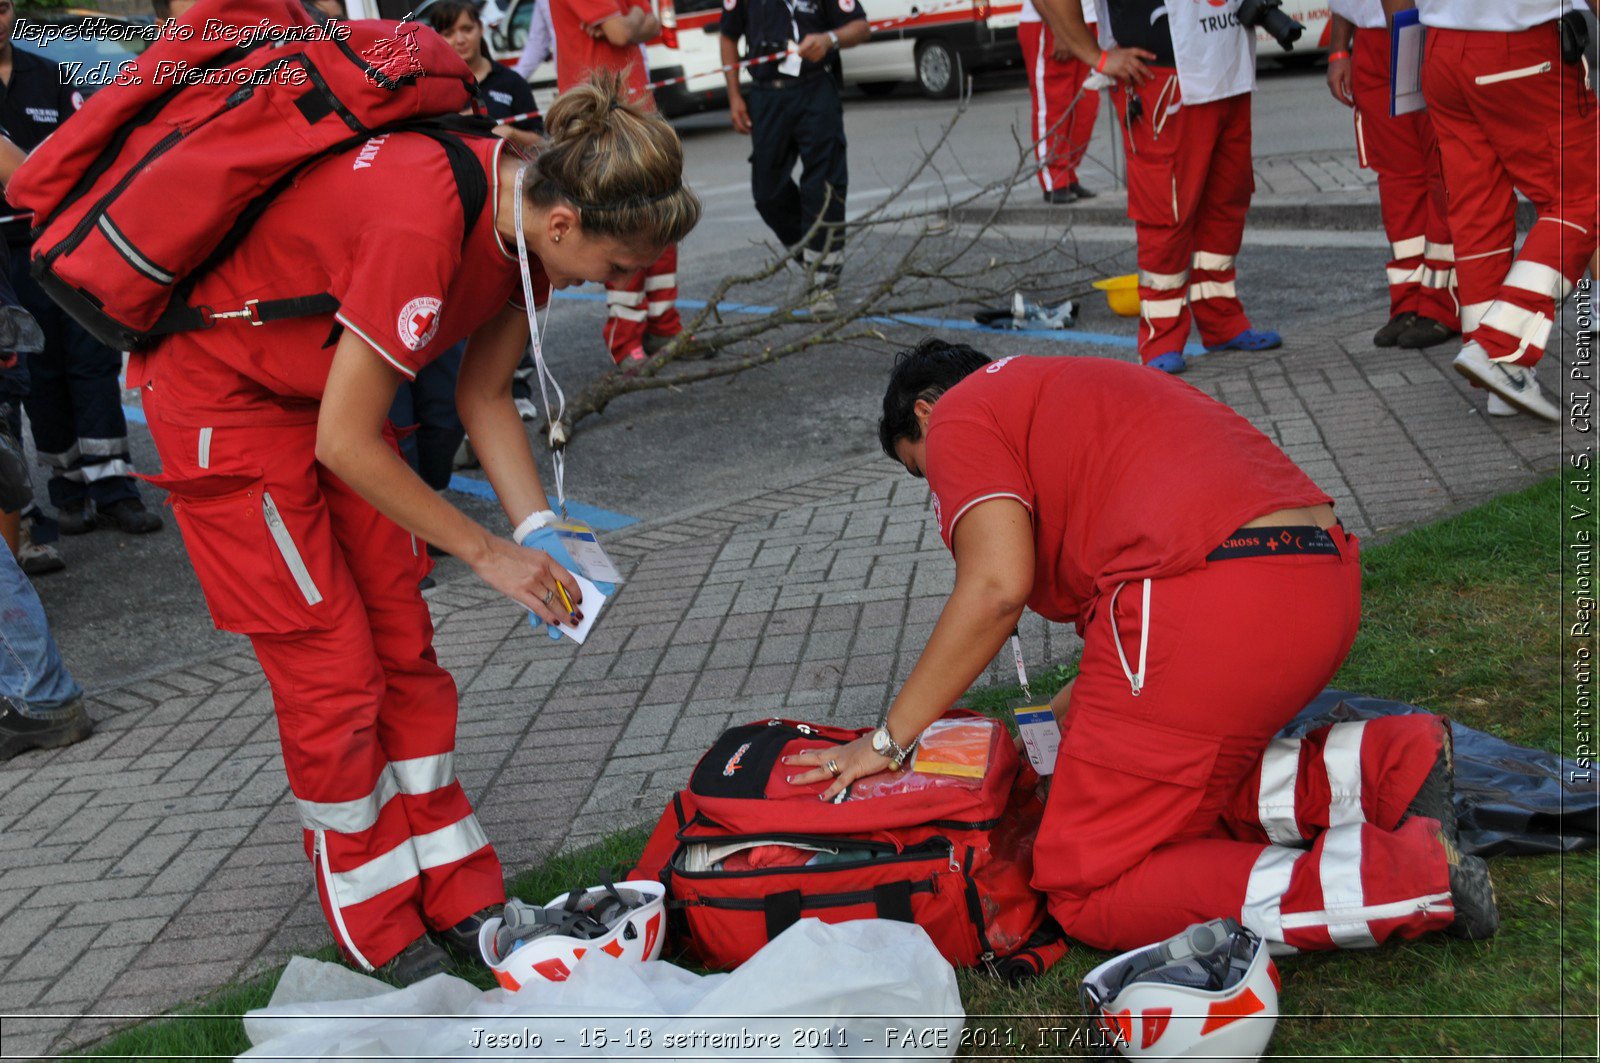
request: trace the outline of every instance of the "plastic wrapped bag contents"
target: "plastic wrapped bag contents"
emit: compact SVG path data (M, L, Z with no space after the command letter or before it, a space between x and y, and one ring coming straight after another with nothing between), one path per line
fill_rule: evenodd
M1452 721L1455 760L1456 802L1463 850L1480 856L1545 853L1595 848L1600 791L1592 770L1550 752L1523 747ZM1329 689L1324 691L1283 730L1284 735L1299 736L1326 724L1427 711L1411 705Z
M297 958L288 966L268 1007L251 1012L243 1020L253 1047L240 1060L282 1060L499 1058L696 1060L896 1058L953 1059L965 1019L954 971L918 925L870 919L832 925L805 918L789 928L733 973L699 976L666 962L626 963L599 952L585 955L566 982L529 984L514 994L501 989L482 992L462 980L441 974L400 991L333 964Z

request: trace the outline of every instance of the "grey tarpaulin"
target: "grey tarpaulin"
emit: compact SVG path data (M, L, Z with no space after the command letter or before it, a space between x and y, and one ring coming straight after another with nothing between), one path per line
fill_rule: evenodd
M1456 802L1463 850L1483 856L1569 851L1596 847L1597 824L1600 820L1600 791L1593 771L1553 753L1523 747L1452 721L1455 754ZM1305 708L1281 733L1295 737L1330 723L1428 711L1412 705L1328 689Z

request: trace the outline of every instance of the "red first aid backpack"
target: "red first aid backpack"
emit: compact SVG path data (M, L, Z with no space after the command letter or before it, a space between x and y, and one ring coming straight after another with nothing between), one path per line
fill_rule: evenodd
M386 132L411 128L440 140L455 173L470 233L488 195L483 168L456 134L486 132L488 123L458 116L477 100L476 78L448 44L426 26L385 20L361 20L318 26L298 0L203 0L38 147L17 171L6 192L12 204L34 212L33 274L47 293L91 333L117 349L133 349L167 333L209 327L217 312L186 304L193 282L231 251L270 202L307 164ZM249 304L226 313L257 323L336 310L337 302L325 292Z
M819 802L820 785L792 786L782 758L802 751L837 747L867 732L773 718L734 727L720 735L661 817L631 878L657 878L667 886L669 943L713 970L736 967L799 918L814 917L833 924L867 917L917 922L953 966L993 965L1014 978L1039 973L1066 950L1059 930L1046 914L1044 897L1031 888L1032 848L1044 806L1035 794L1036 774L1020 760L1004 728L993 725L997 734L983 779L958 782L919 773L887 774L858 782L863 791L901 788L901 792L863 793L836 804ZM983 719L956 709L946 719Z

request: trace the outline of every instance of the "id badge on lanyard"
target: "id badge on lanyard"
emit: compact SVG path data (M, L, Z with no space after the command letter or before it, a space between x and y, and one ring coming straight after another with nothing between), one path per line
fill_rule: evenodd
M1023 695L1009 705L1014 717L1031 765L1040 777L1047 777L1053 774L1060 742L1060 730L1050 704L1036 704L1031 692L1023 659L1019 635L1014 631L1010 642Z

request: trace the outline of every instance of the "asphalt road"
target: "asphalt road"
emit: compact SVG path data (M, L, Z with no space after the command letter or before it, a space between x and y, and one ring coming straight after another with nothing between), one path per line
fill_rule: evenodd
M584 425L568 453L569 497L650 521L806 475L874 452L876 412L887 367L886 350L823 349L724 380L623 398ZM105 531L62 542L69 570L36 581L70 667L85 686L95 690L242 643L213 629L178 537L171 526L159 534L136 539ZM1290 332L1299 324L1382 300L1383 241L1378 235L1279 232L1251 236L1240 264L1240 288L1256 322ZM706 114L681 121L691 183L706 201L706 220L681 249L680 282L684 298L704 297L720 277L761 263L766 236L748 196L748 141L727 128L725 114ZM888 98L849 97L846 112L852 155L851 212L867 207L899 182L954 113L953 102L924 100L905 89ZM1346 149L1350 138L1348 114L1328 101L1320 71L1266 72L1255 104L1258 154ZM1028 97L1022 82L1000 78L982 85L939 158L947 180L981 184L1009 173L1017 158L1017 131L1027 127ZM610 367L599 338L604 306L591 298L556 301L546 342L553 369L570 388ZM1109 273L1133 269L1132 229L1098 228L1078 233L1077 252ZM985 334L977 340L994 353L1132 354L1128 350ZM1079 322L1079 332L1133 336L1133 326L1091 301ZM1108 137L1098 134L1083 174L1085 181L1105 189L1112 184ZM499 531L509 526L492 502L452 492L452 500ZM134 454L141 471L159 467L145 429L132 425ZM890 341L910 344L924 329L890 329ZM438 575L460 575L465 567L447 560Z

